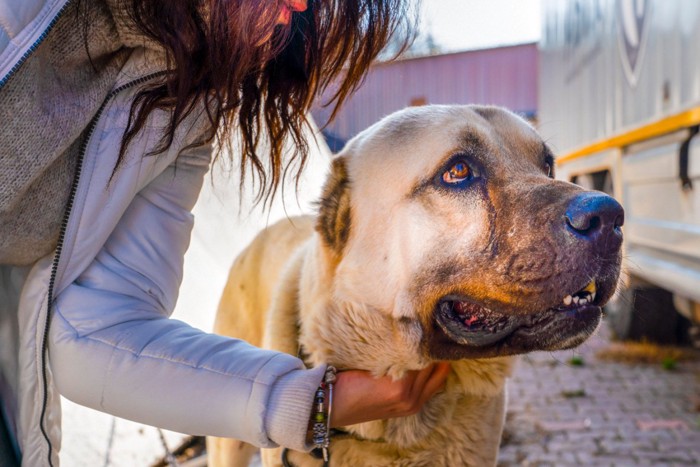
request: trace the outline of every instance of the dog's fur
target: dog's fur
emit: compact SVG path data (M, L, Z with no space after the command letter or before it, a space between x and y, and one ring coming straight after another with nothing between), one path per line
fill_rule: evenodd
M218 312L214 331L295 355L301 345L310 365L325 363L400 378L406 371L420 369L437 360L452 360L452 370L445 390L432 398L417 415L356 425L332 442L332 466L386 465L495 465L504 418L506 378L512 373L513 355L529 351L569 348L580 344L597 328L601 304L611 297L619 271L619 244L603 255L569 232L563 220L567 204L583 189L552 178L552 154L530 125L502 108L475 106L430 106L406 109L384 119L350 141L335 159L320 202L318 217L284 220L264 231L235 261ZM483 326L473 335L437 316L445 296L473 304ZM234 440L209 440L210 465L246 465L250 447ZM576 316L554 311L565 296L580 290L594 278L598 287L595 310ZM443 175L457 160L468 162L473 179L459 188L443 183ZM294 466L320 465L319 461L304 453L292 452L288 458ZM264 465L281 465L279 450L264 450ZM519 324L504 337L491 338L490 329Z

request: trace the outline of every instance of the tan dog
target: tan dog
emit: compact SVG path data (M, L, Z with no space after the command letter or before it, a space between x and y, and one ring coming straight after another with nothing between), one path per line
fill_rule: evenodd
M513 355L531 351L571 348L583 342L598 327L602 305L611 297L619 274L622 209L611 197L552 179L553 155L530 125L505 109L475 106L427 106L403 110L384 119L351 140L333 162L316 217L285 220L264 231L234 263L215 323L216 332L295 355L301 344L310 365L326 363L400 377L408 370L423 368L437 360L452 360L452 371L445 390L431 399L417 415L351 426L331 443L331 466L448 466L495 465L505 412L505 381L512 371ZM245 465L251 450L235 440L209 440L210 465ZM291 452L288 459L294 466L321 465L308 454ZM278 449L263 452L264 465L281 465Z

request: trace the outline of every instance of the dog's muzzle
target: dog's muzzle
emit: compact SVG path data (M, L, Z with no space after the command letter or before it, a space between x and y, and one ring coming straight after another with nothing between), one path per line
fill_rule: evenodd
M542 312L523 315L517 315L510 313L500 313L480 305L466 298L452 295L445 297L438 303L434 318L442 330L452 341L462 345L480 347L495 344L515 334L535 334L544 329L562 327L561 332L569 329L574 332L595 322L595 326L600 318L601 310L595 281L591 281L584 288L563 298L561 303Z
M582 261L590 260L590 267L572 268L577 262L569 260L569 265L559 273L567 275L567 280L541 288L544 293L524 298L512 297L511 303L495 302L486 297L478 298L456 292L440 298L433 308L433 330L437 333L433 349L437 354L455 357L504 355L537 350L551 350L569 348L581 343L595 330L602 316L602 307L612 294L617 278L622 235L621 227L624 222L624 211L617 201L601 192L579 192L565 204L560 224L552 224L560 233L561 244L575 251ZM578 285L578 289L569 290L563 289L558 297L552 292L564 284ZM551 275L548 281L558 281L561 276ZM515 275L512 280L519 281Z

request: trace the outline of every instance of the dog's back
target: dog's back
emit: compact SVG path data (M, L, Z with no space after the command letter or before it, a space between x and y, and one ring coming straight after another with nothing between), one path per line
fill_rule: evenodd
M244 251L235 260L229 272L229 276L218 307L214 328L214 333L242 339L256 346L262 346L263 338L265 313L269 307L275 287L281 274L293 251L309 238L313 230L313 217L296 217L292 219L284 219L262 231Z
M265 327L265 315L273 299L274 290L293 252L311 236L313 229L313 217L296 217L292 219L284 219L266 229L256 236L252 243L236 258L229 272L229 276L220 301L214 325L214 333L242 339L256 346L262 346ZM256 448L244 442L232 439L208 437L207 441L208 463L210 467L223 466L230 467L247 466Z

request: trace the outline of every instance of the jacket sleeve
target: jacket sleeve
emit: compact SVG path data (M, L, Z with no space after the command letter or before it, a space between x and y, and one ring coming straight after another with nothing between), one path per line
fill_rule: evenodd
M198 195L209 160L205 147L192 150L189 157L181 157L145 187L134 199L97 257L79 277L56 297L50 332L51 370L61 394L77 403L124 418L185 433L237 438L263 447L284 446L300 450L309 449L305 439L314 394L325 368L306 370L300 360L290 355L258 349L242 341L205 333L170 317L182 277L183 257L189 243L193 217L190 211Z

